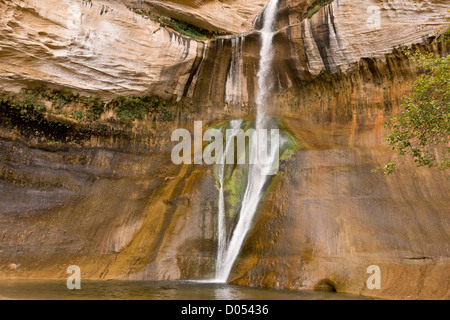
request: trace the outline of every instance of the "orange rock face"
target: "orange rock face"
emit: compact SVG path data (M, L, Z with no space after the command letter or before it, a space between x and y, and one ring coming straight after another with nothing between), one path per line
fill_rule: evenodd
M128 127L107 123L75 123L70 132L76 142L54 145L49 137L39 142L25 124L1 113L0 140L0 278L65 278L68 265L79 265L86 279L204 279L213 277L217 245L217 218L218 190L211 166L174 166L170 160L172 130L183 126L192 131L194 119L212 125L230 119L253 118L260 43L257 17L267 1L64 1L0 0L0 89L8 90L43 84L71 89L84 94L98 94L107 99L118 95L153 94L180 102L175 121L161 122L150 119L135 122ZM233 284L292 289L326 289L386 298L449 298L450 192L447 173L414 166L405 161L397 173L388 177L371 171L396 157L386 146L384 122L401 107L401 98L419 72L402 51L405 47L447 55L450 47L430 41L437 27L444 24L449 5L447 1L396 2L371 0L364 2L337 0L311 14L316 1L282 0L279 5L278 32L274 39L275 56L273 78L276 87L268 114L281 119L287 131L299 142L299 147L282 165L258 211L251 231L229 279ZM126 6L140 5L209 30L240 34L204 41L188 38L130 11ZM380 266L382 288L371 290L366 285L369 265ZM381 23L373 25L377 7Z

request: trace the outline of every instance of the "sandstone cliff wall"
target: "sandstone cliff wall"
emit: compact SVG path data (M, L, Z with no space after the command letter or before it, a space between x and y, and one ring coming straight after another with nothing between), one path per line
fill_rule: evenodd
M57 145L45 140L37 142L10 123L2 123L0 134L1 175L0 186L0 277L65 278L67 265L76 264L82 268L84 279L198 279L213 276L216 241L218 193L210 166L174 166L170 160L170 134L175 128L184 127L192 130L192 120L213 124L224 120L255 116L254 100L259 52L259 36L251 27L263 2L233 1L172 1L159 4L154 1L144 1L138 5L155 6L211 30L245 33L204 41L190 39L130 11L126 6L137 1L62 1L0 0L0 88L9 90L41 84L70 88L85 94L99 94L107 98L123 94L154 94L184 102L174 122L136 121L131 128L115 127L116 131L101 131L93 124L77 123L72 133L81 137L77 142ZM302 147L283 163L281 171L258 212L254 225L230 279L235 284L295 289L333 288L339 291L389 298L448 298L450 293L448 260L450 239L448 174L431 169L418 169L405 162L398 174L388 177L370 172L395 156L385 145L383 124L389 115L401 108L401 98L419 71L402 52L403 46L447 55L449 48L430 42L436 27L443 24L449 6L446 1L413 1L402 4L390 1L336 1L321 8L309 20L308 12L315 1L281 0L274 68L275 95L270 114L280 118ZM382 272L382 290L372 292L365 287L366 269L371 264L380 265ZM367 28L368 6L379 6L381 15L380 29ZM244 15L233 9L247 7ZM233 28L223 27L230 21ZM216 13L224 19L213 19Z

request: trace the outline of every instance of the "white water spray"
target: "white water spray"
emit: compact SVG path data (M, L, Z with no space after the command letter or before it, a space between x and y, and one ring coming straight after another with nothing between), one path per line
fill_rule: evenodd
M219 180L220 184L219 199L219 205L218 228L218 244L217 267L216 274L220 274L223 273L225 255L227 247L226 239L227 235L226 220L226 214L224 196L224 187L225 165L226 162L225 159L230 147L234 147L233 139L237 134L243 122L242 120L234 120L230 122L231 128L226 137L227 139L226 146L224 150L222 162L224 164L220 166L219 171ZM231 136L228 136L229 132Z
M221 173L221 186L219 202L219 245L216 269L216 278L212 281L217 282L225 283L238 256L246 236L250 228L258 206L263 194L263 190L272 169L272 165L262 164L249 165L247 187L243 198L238 222L234 230L229 244L226 243L225 205L223 191L223 170ZM260 31L262 42L260 57L259 70L257 75L258 79L258 91L256 99L257 107L256 132L260 129L265 129L266 125L266 109L268 100L272 90L272 82L270 76L272 70L273 50L272 44L274 33L274 25L277 13L278 4L278 0L271 0L265 10L263 17L263 27ZM271 143L270 153L271 163L278 161L275 156L278 156L279 142L272 140ZM258 139L251 139L250 154L254 156L258 155Z
M278 5L278 0L271 0L268 5L264 13L264 20L263 27L261 31L262 45L260 53L259 71L257 75L258 83L258 91L256 99L257 109L257 119L256 128L263 128L266 116L266 108L273 86L273 81L271 81L270 74L272 70L272 63L274 55L273 46L273 38L275 33L274 29L274 25L277 13Z

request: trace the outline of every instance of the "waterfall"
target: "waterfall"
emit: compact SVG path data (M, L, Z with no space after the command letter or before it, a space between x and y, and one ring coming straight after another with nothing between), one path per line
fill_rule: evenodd
M258 90L256 98L257 110L257 117L256 128L258 129L263 127L266 116L266 108L269 97L272 91L273 81L271 81L270 74L272 70L272 63L274 55L272 41L273 43L274 29L274 25L277 13L278 5L278 0L271 0L268 5L264 13L263 27L260 32L262 41L262 44L260 54L259 68L257 76L258 82Z
M220 166L219 171L219 181L220 185L219 198L219 204L218 227L218 246L217 265L217 269L216 274L222 274L224 265L224 262L227 244L226 243L227 234L226 230L226 216L224 194L224 187L225 165L225 159L230 147L234 148L233 139L235 137L243 122L242 120L234 120L230 122L231 129L227 132L231 134L229 137L227 133L227 140L223 155L222 160L223 165Z
M227 233L225 221L225 207L223 191L223 167L221 174L221 186L219 202L219 245L216 269L216 277L213 281L225 283L238 256L246 236L250 228L258 206L263 194L264 188L274 161L279 161L274 157L278 156L278 152L279 144L272 139L270 151L271 164L258 164L258 161L249 164L247 184L242 203L238 221L228 244L226 242L226 237ZM278 6L278 0L271 0L264 11L263 18L263 27L260 31L262 42L260 54L259 70L257 75L258 81L258 88L256 100L257 105L256 136L258 133L258 129L267 129L266 107L272 90L271 72L272 70L273 50L272 43L275 32L274 27ZM259 154L258 141L253 134L250 146L250 155L256 158Z

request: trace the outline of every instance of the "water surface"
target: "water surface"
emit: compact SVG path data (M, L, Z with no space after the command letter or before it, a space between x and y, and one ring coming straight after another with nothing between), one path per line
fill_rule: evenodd
M0 280L0 299L28 299L51 300L76 300L81 299L94 300L98 299L105 300L116 300L120 299L135 300L139 299L146 300L342 300L365 299L365 297L322 291L292 291L265 289L260 289L219 284L196 283L177 281L118 281L114 280L108 281L81 281L81 290L67 290L66 280Z

